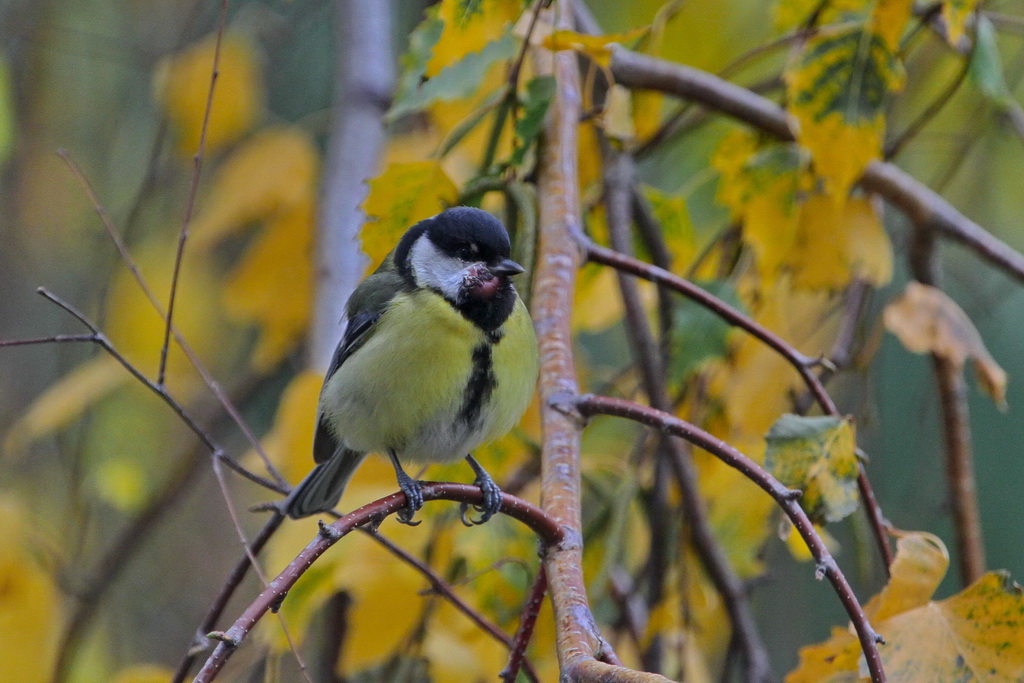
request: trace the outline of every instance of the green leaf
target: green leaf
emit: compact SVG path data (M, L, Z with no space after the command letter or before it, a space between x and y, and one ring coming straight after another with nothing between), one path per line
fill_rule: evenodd
M515 53L517 46L517 40L509 31L499 39L491 42L478 52L468 54L458 61L448 66L413 90L400 92L387 115L387 121L393 121L403 116L420 111L438 101L449 101L470 96L475 93L487 71L495 62L511 58Z
M681 299L675 308L671 335L672 349L669 371L669 378L672 383L682 382L704 365L707 361L725 356L728 350L728 342L731 326L715 314L697 302ZM743 307L733 285L725 281L712 281L698 284L710 293L741 311Z
M799 501L813 522L834 522L843 519L856 509L858 500L857 479L859 470L855 449L854 431L850 419L831 416L807 417L787 414L780 417L767 434L766 466L773 475L786 486L801 489L805 493Z
M1001 57L996 40L995 30L991 22L984 14L979 14L977 22L976 42L969 66L969 74L980 91L1000 107L1005 107L1012 99L1011 93L1005 80Z
M444 23L438 14L438 5L427 9L425 19L414 29L409 38L409 49L400 59L402 71L397 84L395 94L395 103L392 108L399 102L406 100L416 93L425 74L427 64L432 56L433 50L441 36L444 28Z
M515 167L521 165L530 146L537 137L541 129L547 111L555 91L555 79L551 76L541 76L531 79L527 84L521 102L522 114L516 122L515 129L515 148L510 158L509 165Z
M902 64L883 36L856 25L825 30L808 41L801 54L785 72L790 113L799 123L798 142L810 150L816 173L825 179L827 193L843 198L870 161L879 157L885 125L884 108L888 95L902 88L905 76Z

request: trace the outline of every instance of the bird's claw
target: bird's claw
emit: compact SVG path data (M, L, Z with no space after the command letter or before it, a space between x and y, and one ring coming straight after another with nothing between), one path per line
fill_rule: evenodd
M410 526L416 526L420 524L420 521L413 521L413 518L418 510L423 506L424 500L420 483L402 472L398 477L398 483L401 490L406 496L407 502L406 506L397 513L398 522Z
M467 515L469 503L460 503L460 520L466 526L480 525L486 522L500 509L502 501L501 490L490 477L484 472L477 477L473 484L480 488L483 498L482 504L473 506L473 509L482 514L476 521Z

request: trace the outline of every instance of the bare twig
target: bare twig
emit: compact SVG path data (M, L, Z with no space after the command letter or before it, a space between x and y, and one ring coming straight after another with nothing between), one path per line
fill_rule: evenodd
M220 642L194 680L198 683L205 683L214 679L227 660L263 615L281 600L295 582L329 547L356 528L368 524L376 524L389 515L402 509L406 504L406 494L399 492L368 504L342 517L331 525L322 525L320 532L248 607L228 630L214 635ZM558 547L564 543L565 532L554 519L540 509L521 499L503 493L500 511L521 521L537 533L545 547ZM478 505L482 503L482 492L478 486L432 482L423 482L422 490L425 501L444 499Z
M200 138L197 151L193 158L193 170L179 236L171 283L163 342L161 349L159 369L156 385L164 386L173 318L181 266L188 236L191 219L194 211L205 152L207 134L215 87L219 72L220 53L226 24L228 0L221 0L220 9L210 81L200 132Z
M617 82L628 87L661 90L681 97L695 100L784 140L794 140L785 111L775 103L746 89L694 68L642 55L618 46L612 46L611 70ZM962 214L938 194L895 166L884 162L874 161L869 165L860 181L862 187L881 196L901 209L917 223L960 243L1015 279L1024 282L1024 257Z
M940 396L942 423L945 441L947 478L951 503L961 581L964 586L971 584L985 572L985 553L976 486L966 385L962 368L949 359L932 353L932 361ZM941 264L937 256L932 234L915 226L910 253L910 265L915 278L922 283L941 288Z
M622 399L590 395L580 396L575 403L576 410L587 416L600 414L613 415L630 419L682 438L707 451L741 472L773 498L788 516L809 547L816 562L816 575L828 577L855 627L873 681L879 683L886 680L876 644L882 640L869 623L856 597L834 559L798 502L800 492L786 488L765 470L729 444L670 414Z
M526 669L529 675L529 663L525 655L526 650L531 638L536 621L542 606L547 587L546 573L542 563L539 569L521 614L519 627L514 638L508 663L499 676L505 683L514 683L517 679L520 668ZM536 673L531 674L536 681Z
M168 317L166 312L146 280L113 222L91 185L67 150L62 149L57 152L85 192L119 255L135 281L154 309L166 323ZM260 457L271 476L282 486L286 485L284 478L270 460L260 442L220 384L209 371L195 352L176 328L171 324L171 331L175 339L208 388L218 400Z
M580 232L575 236L580 240L589 260L611 266L621 271L630 273L673 290L700 304L730 324L746 331L763 342L786 359L802 377L818 403L826 412L835 413L836 409L832 400L811 368L819 364L820 360L802 354L777 335L730 305L696 285L659 267L651 265L615 250L594 243Z
M697 553L710 578L722 597L747 664L745 680L755 683L771 680L770 661L750 610L743 584L732 569L712 530L698 487L698 475L689 454L682 451L677 443L666 435L663 439L661 452L666 455L680 489L680 499L685 511ZM656 409L666 412L671 410L658 344L651 332L635 281L623 271L616 269L626 313L626 328L650 403ZM606 165L605 193L611 245L620 252L627 252L631 247L629 228L634 171L632 160L624 153L610 152ZM650 601L653 607L660 601L662 576L653 576L651 582L655 589ZM666 546L664 539L657 539L652 528L652 545ZM664 510L655 509L651 515L665 514Z

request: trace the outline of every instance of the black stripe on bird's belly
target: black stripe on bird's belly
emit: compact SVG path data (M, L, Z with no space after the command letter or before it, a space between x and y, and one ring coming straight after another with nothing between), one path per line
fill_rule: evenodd
M472 370L464 393L465 399L456 419L468 425L474 425L477 421L484 406L488 401L496 385L496 379L493 371L492 354L492 343L484 342L474 348L472 354Z

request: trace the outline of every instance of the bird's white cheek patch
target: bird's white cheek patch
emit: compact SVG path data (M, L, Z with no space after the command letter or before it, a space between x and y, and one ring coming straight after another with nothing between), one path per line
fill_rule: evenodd
M460 260L444 254L438 250L431 241L424 236L418 239L412 247L410 259L413 272L418 285L438 290L447 298L454 301L458 299L463 289L463 285L469 274L469 268Z

